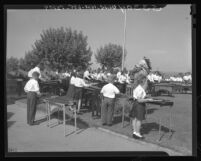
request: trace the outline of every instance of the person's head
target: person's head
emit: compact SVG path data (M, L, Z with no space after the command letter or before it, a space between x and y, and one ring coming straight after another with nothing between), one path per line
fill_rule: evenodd
M141 79L139 84L141 85L144 90L147 90L148 86L148 81L147 77L142 77L142 79Z
M84 72L80 71L78 72L77 73L77 77L79 78L83 78L83 73Z
M35 72L32 73L32 78L36 79L37 81L39 78L39 73L35 71Z
M76 77L76 72L72 71L71 73L71 77Z
M107 78L107 82L110 83L114 83L114 77L115 76L111 75Z

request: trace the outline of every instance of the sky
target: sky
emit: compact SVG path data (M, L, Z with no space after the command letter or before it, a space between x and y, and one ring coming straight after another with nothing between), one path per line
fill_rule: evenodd
M152 11L154 10L147 11L142 9L140 10L133 9L131 10L127 10L126 25L126 42L125 47L127 51L127 54L125 62L125 66L127 69L131 69L145 56L151 60L153 70L158 70L166 72L191 72L192 67L191 56L192 58L191 39L191 24L190 5L168 5L160 11ZM32 50L32 46L36 40L40 40L40 35L42 31L50 28L58 28L62 27L67 28L71 27L72 29L84 32L82 33L88 37L88 44L91 48L93 53L92 58L93 68L97 68L98 64L95 60L94 56L99 48L104 45L110 43L121 45L123 46L124 30L124 16L120 9L103 9L105 10L97 9L70 9L56 10L52 9L48 10L36 9L7 9L7 58L12 56L18 58L23 58L27 51Z

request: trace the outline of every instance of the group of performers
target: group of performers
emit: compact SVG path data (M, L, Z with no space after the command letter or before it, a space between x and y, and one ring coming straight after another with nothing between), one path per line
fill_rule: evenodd
M126 84L131 84L133 92L133 105L129 115L132 119L133 134L133 138L138 139L144 139L140 132L141 122L145 117L145 110L146 94L148 82L148 76L151 69L150 60L144 57L134 69L132 73L127 73L129 72L119 70L114 72L115 71L101 71L103 70L96 71L92 71L89 67L85 72L76 70L75 69L70 72L63 73L65 76L70 78L69 85L66 95L69 100L73 100L77 102L77 112L79 113L80 111L83 93L83 88L92 86L96 84L98 80L104 82L104 83L100 90L98 95L100 95L101 101L101 121L103 126L111 126L112 124L115 103L115 99L116 95L121 94L125 94ZM40 89L38 81L39 79L43 79L41 72L41 66L39 65L28 72L29 81L25 85L24 89L27 94L27 123L30 125L35 125L38 123L33 120L35 119L37 99L41 96Z

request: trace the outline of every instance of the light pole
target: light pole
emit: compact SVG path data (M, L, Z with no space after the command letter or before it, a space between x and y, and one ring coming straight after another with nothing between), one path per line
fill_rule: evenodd
M124 61L125 54L125 50L126 38L126 10L127 9L123 10L122 11L124 15L124 36L123 49L122 62L122 71L124 67L124 63L125 59Z

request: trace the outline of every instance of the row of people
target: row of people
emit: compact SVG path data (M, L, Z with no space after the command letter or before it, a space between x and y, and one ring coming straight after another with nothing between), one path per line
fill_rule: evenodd
M135 80L133 84L133 95L134 101L132 109L130 112L130 117L132 118L133 132L133 137L138 139L142 139L143 137L140 133L141 122L145 117L145 101L147 85L148 76L150 69L149 64L145 61L144 61L140 63L142 70L138 71L135 75ZM120 93L119 89L114 85L115 79L110 76L108 78L108 83L102 87L101 92L102 96L101 116L102 124L105 125L112 125L112 115L113 115L115 95ZM40 78L40 71L32 71L32 75L30 79L27 83L24 88L25 92L27 92L27 123L31 125L35 124L34 120L36 111L36 104L37 96L41 96L37 80ZM92 84L88 84L84 81L82 73L79 73L73 72L72 74L71 72L70 86L67 93L68 98L72 98L73 99L78 100L78 112L79 112L81 104L82 94L82 87L90 86ZM120 75L117 76L120 77ZM30 72L29 75L30 77Z

